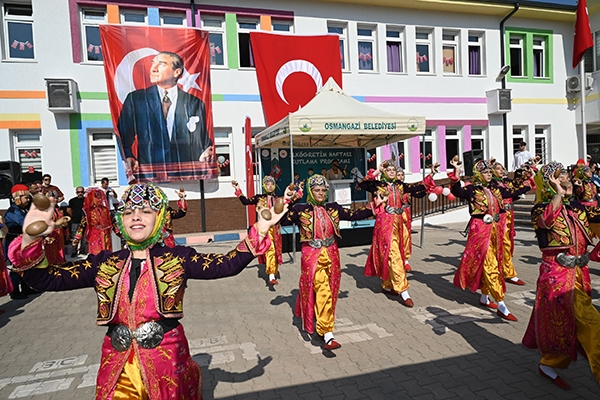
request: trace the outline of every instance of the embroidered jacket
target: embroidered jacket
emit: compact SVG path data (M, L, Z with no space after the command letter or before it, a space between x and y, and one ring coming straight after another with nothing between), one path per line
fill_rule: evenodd
M487 193L495 197L498 202L499 206L498 210L492 210L496 213L500 214L505 213L504 203L503 199L509 199L529 191L530 187L524 186L518 189L501 186L494 181L490 182L489 186L485 186L480 184L472 184L461 187L460 181L455 181L451 188L451 192L457 197L465 199L469 202L469 212L472 217L482 217L491 211Z
M290 208L288 212L281 220L281 225L289 225L293 223L299 225L300 235L300 242L307 242L314 239L314 225L315 221L314 212L314 206L309 204L297 204ZM324 205L327 215L333 224L336 236L341 239L339 224L340 220L354 221L364 219L374 215L370 204L357 210L353 211L343 207L337 203L333 202Z
M9 252L16 271L21 273L26 282L38 291L60 291L91 287L95 287L98 303L97 325L109 324L117 312L117 302L123 289L121 275L129 267L131 252L127 249L115 252L103 251L96 255L90 255L85 259L58 265L50 265L45 256L41 239L36 240L21 251L22 236L13 242ZM183 296L187 279L215 279L239 274L257 254L264 253L271 243L267 237L259 244L259 236L253 227L247 238L240 242L236 248L225 255L217 254L202 254L189 247L179 246L172 248L157 244L149 250L154 295L158 300L158 313L166 318L181 318L183 314Z
M405 194L409 194L413 197L418 198L424 197L427 193L425 185L422 183L406 183L398 180L388 183L384 181L375 180L372 176L372 174L368 174L366 178L359 183L360 188L374 194L380 191L389 191L389 197L387 203L389 206L396 207L400 207L404 204Z

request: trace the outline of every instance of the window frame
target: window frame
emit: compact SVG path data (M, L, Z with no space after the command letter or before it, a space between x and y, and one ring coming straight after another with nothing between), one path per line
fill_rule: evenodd
M426 128L424 138L421 135L419 145L419 150L420 172L422 172L426 165L433 164L437 161L437 156L436 152L437 148L437 127L435 128ZM422 151L422 140L426 143L431 143L431 158L429 161L425 160L425 159L428 154L424 154L422 159L421 157Z
M511 45L510 40L511 36L518 36L522 37L522 47L523 67L522 76L514 75L514 70L511 68L505 79L509 82L522 83L531 83L550 84L554 83L553 40L553 31L549 30L518 28L506 28L505 37L509 39L505 41L505 48L507 56L507 64L512 66L511 53L511 49L516 48L516 45ZM545 67L544 76L540 77L534 76L534 38L543 38L544 44L544 57Z
M357 39L356 43L357 47L356 48L358 56L358 73L378 73L378 59L377 48L378 44L377 37L377 26L373 25L357 24L356 29L356 35ZM362 53L360 51L360 44L362 43L371 44L371 69L361 69L360 66L361 66L360 57ZM370 31L371 35L368 36L360 35L359 31Z
M455 155L459 155L460 158L463 153L464 148L463 143L463 139L462 135L463 133L461 128L453 126L454 127L446 127L445 136L445 141L444 145L446 148L446 170L452 170L454 167L449 163ZM448 154L448 148L447 143L449 140L457 142L457 154ZM454 131L454 133L450 134L451 131Z
M107 129L91 129L87 131L88 137L88 146L89 168L89 180L91 185L95 185L100 183L103 177L107 177L110 182L118 182L119 173L118 166L120 157L118 151L116 136L113 130ZM114 175L103 173L98 175L97 180L95 176L97 171L96 170L94 162L94 147L98 148L103 147L112 147L114 156ZM94 134L111 134L111 140L105 139L94 140Z
M185 13L179 13L175 11L161 11L160 10L159 15L160 26L171 27L188 27L187 22L187 18ZM164 20L165 17L170 18L181 18L182 24L175 24L165 23Z
M344 54L341 54L342 72L351 72L350 64L348 56L349 56L348 29L348 23L341 21L327 21L327 30L328 34L337 34L341 43L340 46ZM342 33L334 32L330 32L330 28L333 29L342 29Z
M534 151L533 155L535 156L540 155L542 159L541 164L544 165L549 162L550 158L549 133L550 129L550 125L536 125L534 128ZM543 140L543 149L541 153L538 153L538 140Z
M93 44L88 44L87 36L86 27L97 27L99 31L100 23L107 23L107 13L106 9L98 8L90 8L86 7L80 9L81 44L82 46L82 63L97 64L104 64L103 60L91 60L88 58L89 48ZM86 20L85 15L86 12L98 12L104 14L104 20L100 21L92 22L94 20ZM101 55L103 56L101 47L101 43L99 43L98 47Z
M258 18L246 17L242 17L237 19L236 23L237 27L238 50L238 57L239 69L246 70L255 70L255 66L251 66L254 64L253 55L251 49L250 32L256 31L260 31L260 21ZM240 34L248 34L249 56L249 66L242 66L241 45ZM243 28L242 29L241 24L248 24L251 23L255 24L255 29Z
M35 47L35 37L34 14L32 1L23 2L23 1L14 0L13 2L8 2L2 1L1 4L2 31L4 48L3 61L24 62L37 62ZM24 43L22 42L18 42L19 44L23 43L23 45L31 49L33 53L33 57L31 58L11 57L10 50L17 40L13 38L14 42L10 44L9 23L27 24L31 26L31 36L32 40L31 44L28 40ZM20 6L31 7L31 16L13 15L7 15L7 3L11 5Z
M121 25L125 25L142 26L148 25L148 14L146 9L143 10L139 9L119 9L119 13L120 21ZM142 15L144 18L144 22L125 21L125 15L127 14Z
M469 59L469 63L467 71L469 76L486 76L485 51L485 32L481 31L467 31L467 54ZM469 71L471 71L470 47L479 47L479 52L480 74L473 74ZM471 42L470 39L472 37L476 37L478 38L477 42Z
M443 29L442 32L441 50L442 52L441 64L441 68L443 75L461 75L461 66L460 59L461 61L460 40L460 31L449 29ZM447 48L453 48L454 52L453 62L452 63L454 71L450 72L445 70L446 64L446 57L444 56L444 52ZM445 35L451 35L455 38L453 40L445 39L444 38Z
M487 142L486 137L487 129L484 127L471 127L471 150L474 150L473 144L474 140L479 141L481 141L481 151L482 149L484 155L484 159L488 159L486 146ZM476 131L480 131L480 133L475 133Z
M211 56L211 68L222 68L226 69L228 65L227 54L227 43L226 36L225 17L220 15L201 15L201 29L205 30L209 32L209 51ZM212 64L212 49L210 46L212 43L210 40L210 35L221 35L221 53L223 57L223 64ZM217 21L220 23L220 27L212 26L206 26L205 21Z
M417 27L415 30L415 51L416 57L415 61L416 63L416 75L435 75L435 59L433 54L434 44L433 36L434 32L433 28ZM419 57L424 57L422 56L427 56L428 68L430 69L427 71L420 71L419 68ZM427 46L427 54L421 56L418 50L418 46ZM427 34L427 39L418 38L418 34Z
M273 32L286 32L292 34L294 33L294 26L292 21L288 20L280 20L272 19L271 22L271 28ZM277 25L286 26L290 29L287 30L283 30L275 29L276 24Z
M546 53L545 38L542 36L534 35L532 38L532 54L533 52L532 60L534 68L531 75L535 78L547 78L546 74L547 70L546 65ZM542 58L542 62L541 75L536 75L535 64L537 59L536 55L536 51L541 52ZM540 45L536 44L536 40L541 40L542 44Z
M405 36L405 30L403 26L386 25L385 30L386 34L385 35L386 44L385 42L386 50L386 74L406 74L406 59ZM399 46L399 58L400 62L399 65L400 71L389 71L389 55L387 52L387 48L389 43L397 43ZM397 32L399 37L389 37L387 32Z
M233 132L231 127L214 127L215 153L215 158L218 158L217 146L228 146L229 150L229 162L228 166L229 170L229 175L222 176L220 167L219 170L218 182L230 182L235 179L234 177L235 167L234 169L235 163L233 153ZM227 138L219 136L219 133L227 132Z
M24 173L28 172L28 168L30 164L21 162L20 153L21 150L32 150L39 154L39 168L34 165L36 172L43 172L43 156L42 135L41 130L13 130L10 135L12 142L13 160L20 163L21 167L21 172ZM38 140L27 140L19 141L19 135L34 135L38 136Z

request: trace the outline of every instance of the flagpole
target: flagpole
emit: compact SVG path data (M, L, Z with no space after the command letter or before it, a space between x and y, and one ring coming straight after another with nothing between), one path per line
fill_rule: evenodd
M586 87L585 64L584 57L579 63L580 75L580 82L581 88L580 92L581 100L581 116L582 124L581 122L582 130L582 153L580 156L581 159L586 160L587 150L587 137L586 118L585 107L586 103L585 96Z

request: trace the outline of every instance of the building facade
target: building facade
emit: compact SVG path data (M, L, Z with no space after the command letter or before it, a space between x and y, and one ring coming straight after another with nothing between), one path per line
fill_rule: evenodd
M399 143L394 148L410 182L421 177L422 153L426 164L440 161L442 173L448 170L448 159L473 150L487 158L492 156L511 167L516 143L525 140L531 153L540 154L544 161L554 159L570 164L583 153L580 92L566 90L565 80L580 73L570 67L576 1L523 1L518 8L511 2L470 1L466 2L409 0L398 2L383 0L364 1L234 0L223 2L165 1L35 0L2 0L2 57L0 71L0 160L19 161L25 171L29 165L53 176L53 182L64 191L67 199L74 196L74 186L96 186L105 175L119 193L127 184L110 117L98 25L117 24L196 27L210 31L211 49L211 78L216 152L228 161L218 179L204 182L206 225L208 231L244 229L246 211L233 195L232 179L245 185L245 149L244 126L246 115L252 118L253 132L259 132L265 125L249 40L249 31L261 30L303 35L339 34L344 90L360 101L397 114L426 116L427 123L424 150L418 137ZM160 184L175 201L174 189L183 186L189 194L191 214L176 225L176 233L200 231L199 182ZM600 99L595 82L587 93L588 148L600 147ZM62 88L51 85L67 81L73 87L77 107L70 112L49 111L49 90ZM600 28L600 13L595 13L596 1L589 0L592 25ZM390 149L368 149L380 159L389 155ZM506 93L497 89L509 89L512 100L506 113ZM498 78L504 64L511 67L504 80ZM599 63L591 50L591 69ZM8 200L0 200L0 209L8 208Z

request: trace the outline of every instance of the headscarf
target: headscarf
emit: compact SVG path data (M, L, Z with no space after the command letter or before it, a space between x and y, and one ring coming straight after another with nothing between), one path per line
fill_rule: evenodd
M579 159L574 169L573 173L573 177L582 181L582 182L586 182L590 180L589 179L585 174L585 172L589 172L590 168L583 160L584 159Z
M390 159L383 162L384 165L387 164L387 167L394 167L396 171L396 173L399 171L399 167L396 165L392 159ZM397 179L396 178L392 179L388 177L387 176L384 170L380 176L380 180L386 182L393 182ZM400 169L400 170L404 171L401 168Z
M534 179L536 186L536 204L539 203L545 204L551 202L553 197L556 193L556 192L549 183L549 178L552 176L558 177L564 168L563 164L553 161L548 164L541 167L534 177ZM568 202L568 199L563 198L563 202Z
M322 206L326 203L328 197L328 193L329 185L326 178L323 175L315 174L308 178L307 202L308 204ZM312 189L317 186L321 186L325 187L327 191L323 201L321 202L317 202L314 197L312 193Z
M163 239L163 227L166 221L166 216L168 203L168 199L164 192L159 188L150 183L138 183L128 187L124 193L117 207L116 222L119 229L128 246L132 250L143 250L150 247ZM123 212L128 208L142 208L148 205L152 210L157 211L157 215L153 229L149 237L142 242L135 242L130 238L123 225Z
M504 173L502 176L497 173L496 168L497 166L501 166L503 167L501 163L497 162L494 162L492 166L492 179L496 181L502 181L505 177Z
M474 164L473 169L473 182L476 184L488 185L488 184L484 179L481 173L487 170L493 171L492 165L486 160L479 160Z
M272 195L274 193L276 186L276 182L274 178L272 176L268 175L264 177L262 181L262 185L264 193L268 195ZM266 184L269 182L273 183L273 189L272 191L268 191L266 187Z

